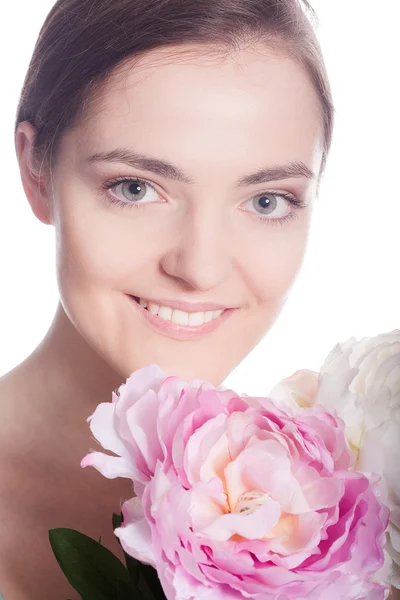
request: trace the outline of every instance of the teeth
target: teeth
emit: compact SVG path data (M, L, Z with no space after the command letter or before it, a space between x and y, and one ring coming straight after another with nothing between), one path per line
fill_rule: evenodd
M189 324L189 314L180 310L174 310L172 313L171 318L165 320L170 320L176 323L181 325L186 326ZM161 318L163 318L162 315Z
M157 315L160 307L158 305L149 303L148 307L147 308L151 314L156 315Z
M190 313L164 306L160 306L142 299L139 299L139 303L143 308L147 308L151 314L156 315L162 319L172 321L175 323L185 326L198 326L211 321L214 319L219 317L225 310L208 311L204 312Z
M159 317L164 319L167 320L171 320L173 312L174 311L170 308L162 306L162 307L159 308L158 313L157 313ZM156 305L152 305L153 307Z
M206 313L204 312L196 312L198 313L193 313L189 315L189 323L187 323L191 326L196 326L201 325L205 323L205 319Z

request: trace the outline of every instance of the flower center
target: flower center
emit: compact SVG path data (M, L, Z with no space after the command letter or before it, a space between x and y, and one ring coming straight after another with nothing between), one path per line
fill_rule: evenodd
M265 500L270 496L266 493L260 490L256 489L243 493L245 494L240 495L234 508L233 513L245 513L250 514L254 512L265 503Z

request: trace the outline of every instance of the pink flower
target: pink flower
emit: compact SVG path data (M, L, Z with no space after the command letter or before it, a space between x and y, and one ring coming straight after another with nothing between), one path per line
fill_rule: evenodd
M319 372L314 371L307 369L302 369L295 372L290 376L279 382L271 391L269 395L278 405L284 404L289 405L297 412L301 412L301 408L311 407L314 403L319 387Z
M230 390L217 390L210 383L199 380L187 382L176 377L167 377L153 364L134 373L112 398L112 402L100 404L89 419L92 433L106 450L114 452L117 457L94 451L83 459L81 466L94 466L107 478L128 477L134 482L137 495L123 505L124 524L115 531L127 553L156 568L168 600L236 600L247 598L262 600L339 600L378 600L387 597L388 586L373 581L373 575L382 567L385 533L390 511L378 501L374 491L375 483L353 469L355 458L346 441L343 421L321 407L304 408L300 415L288 407L278 407L268 398L241 397Z

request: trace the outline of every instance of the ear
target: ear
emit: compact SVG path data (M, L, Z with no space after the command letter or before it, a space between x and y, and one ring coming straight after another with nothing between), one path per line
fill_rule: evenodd
M52 199L48 191L46 177L48 174L44 171L38 171L34 166L33 154L32 149L36 134L36 130L27 120L18 125L15 137L15 145L19 164L22 183L25 193L34 214L43 224L53 224L52 207Z

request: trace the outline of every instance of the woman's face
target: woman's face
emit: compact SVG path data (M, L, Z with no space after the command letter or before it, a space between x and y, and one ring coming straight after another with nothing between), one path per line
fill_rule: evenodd
M203 378L218 386L241 360L256 346L278 317L304 258L322 153L323 132L319 104L311 83L296 63L261 50L244 50L223 60L197 54L189 56L178 49L153 51L132 68L124 79L110 79L91 118L64 135L53 182L53 222L56 228L58 284L64 309L83 338L124 378L137 369L156 362L166 373L188 378ZM205 313L205 307L191 307L173 314L173 302L206 303L230 309L215 321L191 329L164 319L172 316L188 323L187 313ZM164 306L159 317L154 306L141 307L132 296ZM190 323L203 322L202 315L190 318ZM305 207L296 207L291 201L304 203Z

